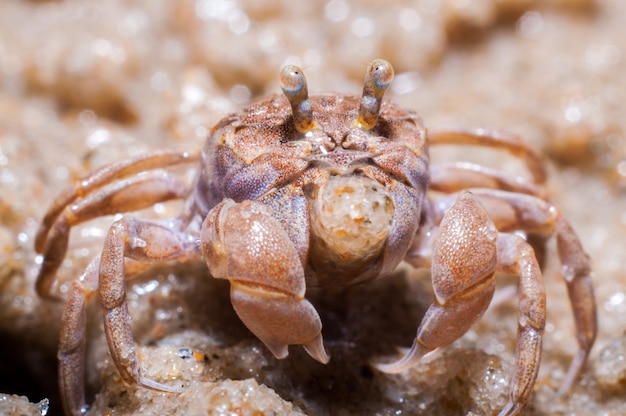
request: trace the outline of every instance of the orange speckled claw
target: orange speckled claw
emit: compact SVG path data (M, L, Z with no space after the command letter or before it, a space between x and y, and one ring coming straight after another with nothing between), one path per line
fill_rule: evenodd
M313 118L311 103L308 99L308 90L305 77L302 69L294 65L287 65L281 70L280 79L281 89L289 101L292 109L295 127L301 133L306 133L316 128L316 124Z
M394 71L392 66L388 61L381 59L376 59L370 63L366 73L359 111L359 115L356 121L357 126L367 130L374 128L377 123L383 96L385 92L392 83L394 76Z

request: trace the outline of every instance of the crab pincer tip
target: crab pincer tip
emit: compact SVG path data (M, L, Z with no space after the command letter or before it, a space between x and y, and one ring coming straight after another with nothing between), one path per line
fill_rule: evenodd
M184 390L182 387L166 385L144 377L141 377L138 382L138 385L151 390L160 392L169 393L180 393Z
M416 339L410 349L402 358L394 362L384 364L382 363L372 363L373 367L384 373L391 374L397 374L405 371L411 368L420 361L420 359L428 352Z
M302 345L310 356L319 362L323 364L327 364L329 362L330 358L326 352L324 347L323 342L321 335L318 335L311 343Z

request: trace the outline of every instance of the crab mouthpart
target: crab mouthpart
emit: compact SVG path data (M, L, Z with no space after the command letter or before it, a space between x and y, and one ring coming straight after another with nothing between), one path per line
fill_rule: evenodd
M330 176L329 180L311 202L311 252L312 260L318 272L326 272L329 276L334 274L337 279L347 279L356 278L375 263L382 252L390 230L394 211L393 203L389 193L383 185L366 176L350 175L348 176Z

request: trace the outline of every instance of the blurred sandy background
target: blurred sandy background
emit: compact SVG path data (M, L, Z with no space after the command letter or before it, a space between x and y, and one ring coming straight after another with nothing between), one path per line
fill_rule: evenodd
M32 403L49 397L51 415L60 412L56 390L55 353L61 306L35 297L33 287L38 264L31 242L38 222L53 197L75 179L106 163L153 149L200 149L212 124L254 99L278 91L277 74L286 62L303 66L311 93L336 92L360 94L364 70L372 58L383 57L393 63L397 76L389 96L405 107L416 109L430 128L497 127L520 135L545 154L550 173L550 198L572 222L593 260L601 331L585 374L569 399L561 400L555 394L576 346L570 309L550 244L546 271L549 312L542 366L526 415L616 415L626 413L626 146L626 25L626 3L618 0L520 0L328 1L208 0L91 2L86 0L44 1L2 0L0 10L0 393L27 395ZM427 274L408 271L369 287L342 294L311 293L321 315L331 363L321 367L294 347L288 360L277 362L243 327L229 307L227 286L209 279L202 263L157 267L128 286L136 336L150 371L174 371L191 386L177 398L124 388L108 359L98 308L90 308L88 379L90 403L98 391L94 415L114 408L116 414L160 414L170 404L169 412L231 414L302 412L308 414L489 414L502 407L512 367L516 322L515 299L493 309L461 340L408 375L391 377L372 372L367 357L394 354L396 346L408 347L432 295ZM111 217L76 228L57 289L63 292L98 250ZM178 205L159 205L144 215L176 215ZM29 409L26 402L4 395L0 411L14 415L3 404ZM453 150L433 154L434 160L458 156Z

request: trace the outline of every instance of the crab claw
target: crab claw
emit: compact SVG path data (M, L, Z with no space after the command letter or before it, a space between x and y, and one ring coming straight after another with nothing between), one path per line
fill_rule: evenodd
M427 353L439 347L448 345L460 337L483 315L493 296L495 289L495 280L494 275L497 265L497 251L496 244L498 232L482 206L469 192L462 192L453 206L445 215L440 226L439 234L434 243L433 250L432 280L435 291L435 299L427 311L419 328L413 345L405 357L393 363L376 365L377 369L387 373L399 373L413 366Z
M231 303L243 323L263 342L276 358L285 358L288 354L288 345L301 345L313 358L322 363L326 363L330 360L324 349L321 334L322 325L318 314L313 305L304 297L306 288L304 271L297 251L280 222L272 217L268 208L261 203L249 200L238 203L227 199L213 209L204 222L201 234L201 248L213 277L230 280L231 286Z

